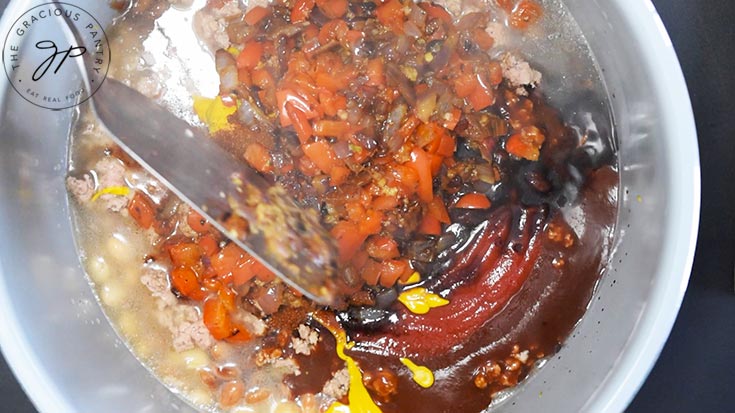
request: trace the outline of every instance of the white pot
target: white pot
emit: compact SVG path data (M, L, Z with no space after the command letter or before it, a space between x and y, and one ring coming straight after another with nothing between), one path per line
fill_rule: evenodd
M559 353L520 387L517 394L497 409L503 412L622 412L648 374L670 332L688 282L696 240L700 198L699 163L695 128L686 86L674 50L654 7L648 0L569 0L565 2L579 23L602 69L610 95L618 137L621 171L620 244L584 318ZM54 112L27 104L3 81L0 85L0 115L2 130L0 149L0 346L10 365L37 408L43 413L146 412L193 411L152 377L128 351L105 320L80 267L73 242L64 182L67 157L66 143L72 111ZM41 1L12 1L0 21L0 33L4 36L15 18ZM69 1L86 8L103 23L113 17L104 1Z

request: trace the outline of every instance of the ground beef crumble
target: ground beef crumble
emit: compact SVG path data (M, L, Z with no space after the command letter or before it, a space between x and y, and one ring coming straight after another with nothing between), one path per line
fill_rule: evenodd
M317 331L301 323L297 329L298 337L292 338L292 346L296 355L297 354L310 355L318 342L319 338L319 335Z
M503 57L500 63L502 68L503 76L515 90L518 95L524 96L528 95L527 87L534 88L538 86L542 79L542 74L532 68L528 62L510 53L506 53Z
M69 177L67 178L66 183L68 189L74 198L83 203L90 201L95 191L95 184L93 178L88 174L84 174L81 178Z
M333 377L324 385L322 392L327 396L334 398L335 400L339 400L346 396L349 389L349 384L350 380L349 373L346 367L334 373Z
M150 266L146 266L141 276L141 281L151 292L156 299L158 309L156 313L157 321L171 332L173 336L173 346L177 353L197 347L207 349L214 343L214 339L204 324L200 314L195 307L179 302L170 289L166 269Z

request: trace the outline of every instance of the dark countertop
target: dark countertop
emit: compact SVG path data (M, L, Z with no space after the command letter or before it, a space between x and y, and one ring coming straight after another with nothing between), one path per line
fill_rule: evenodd
M735 65L735 4L732 0L654 0L678 53L689 87L697 123L702 163L702 214L699 240L690 286L671 336L653 371L629 409L629 413L672 412L730 412L735 410L735 297L733 282L733 258L735 254L735 190L728 190L735 168L735 74L731 73ZM32 413L36 412L0 357L0 402L5 413ZM0 10L4 9L8 0L0 0Z

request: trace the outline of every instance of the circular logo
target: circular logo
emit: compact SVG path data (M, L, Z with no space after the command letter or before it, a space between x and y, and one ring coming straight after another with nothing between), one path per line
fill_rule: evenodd
M77 105L89 99L103 83L110 65L110 49L107 37L99 22L83 8L67 3L58 2L39 5L27 11L15 21L5 39L2 55L5 72L12 86L19 95L34 105L54 110L66 109ZM83 67L90 84L83 82L79 72ZM70 28L75 29L79 35L80 40L72 39Z

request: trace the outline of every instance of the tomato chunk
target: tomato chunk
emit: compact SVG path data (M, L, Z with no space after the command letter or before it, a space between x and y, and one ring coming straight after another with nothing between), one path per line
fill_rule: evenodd
M211 297L205 301L203 308L203 321L213 338L220 340L228 338L236 334L238 331L235 327L232 321L231 316L223 302L218 297Z
M379 22L389 28L394 32L398 34L403 33L403 27L406 17L403 6L399 0L389 0L376 9L376 15Z
M425 151L419 148L414 148L411 152L411 160L410 165L414 170L418 176L418 194L420 199L424 202L431 202L433 198L433 186L431 170L431 158Z
M251 69L256 67L262 58L264 53L264 44L256 41L252 41L245 44L242 50L238 55L237 60L237 67L240 69L246 68L247 69Z
M130 215L137 223L141 228L146 229L150 228L153 224L155 220L155 210L152 201L144 194L138 191L137 191L128 205L128 211Z
M169 255L174 266L192 267L200 263L200 260L202 256L202 250L196 243L190 242L185 242L174 245L169 248Z
M182 295L197 301L204 299L206 295L202 289L196 274L191 268L185 267L178 267L171 271L170 278L172 287Z
M459 208L468 209L487 209L491 207L491 203L489 199L483 194L475 193L469 193L464 195L459 199L455 205L455 207Z

